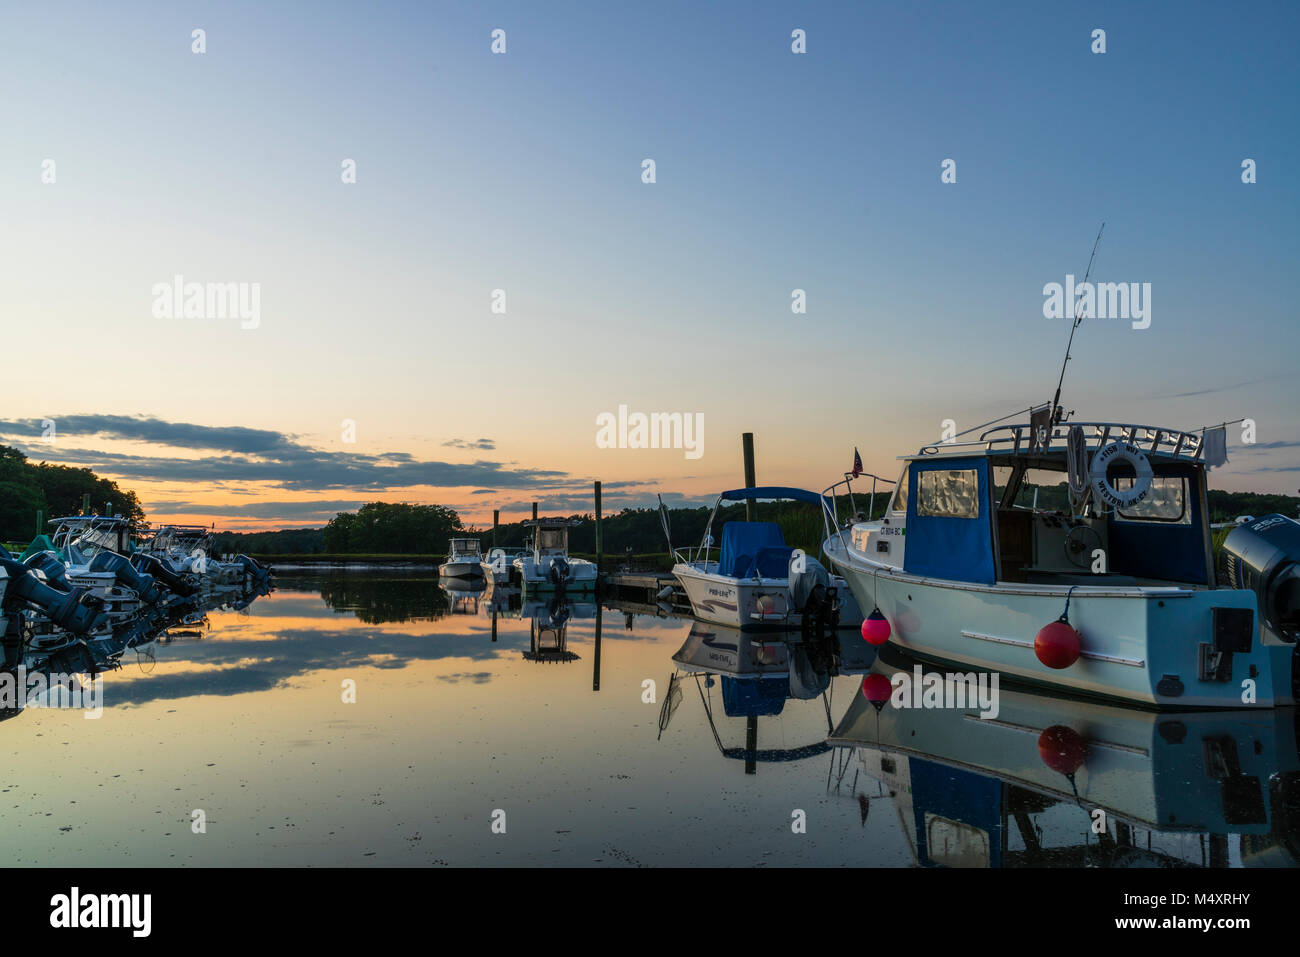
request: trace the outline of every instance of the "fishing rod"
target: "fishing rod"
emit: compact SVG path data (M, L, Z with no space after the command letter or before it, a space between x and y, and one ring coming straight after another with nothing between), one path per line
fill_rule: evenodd
M1073 322L1065 356L1052 405L1052 420L1053 424L1061 422L1062 412L1059 402L1066 368L1071 357L1072 344L1075 332L1083 321L1082 308L1082 302L1076 307L1076 315ZM1105 225L1104 220L1096 237L1083 283L1088 283L1095 256Z

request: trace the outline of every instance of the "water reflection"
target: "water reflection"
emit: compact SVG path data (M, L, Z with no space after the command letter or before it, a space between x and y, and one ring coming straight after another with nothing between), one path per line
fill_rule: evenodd
M123 643L104 681L104 717L90 723L75 712L48 709L0 726L0 739L22 759L9 780L8 851L13 862L334 865L516 864L872 866L1295 863L1297 753L1291 712L1161 716L1002 690L1000 714L990 723L963 711L877 711L860 693L864 673L892 674L858 636L756 635L584 600L526 601L516 591L443 591L434 575L384 573L281 577L277 591L240 608L200 608ZM193 808L205 808L216 823L204 839L187 826ZM490 831L495 808L508 812L508 835ZM1054 725L1070 729L1049 736L1048 765L1038 741ZM790 829L795 809L807 813L806 833ZM1105 834L1090 830L1096 808L1106 812Z
M834 767L836 789L847 787L859 800L864 821L870 808L892 804L914 860L922 866L991 867L1046 866L1145 867L1295 865L1300 862L1300 763L1297 759L1296 718L1293 709L1157 713L1002 688L997 717L981 718L978 708L896 708L864 684L829 739L840 752ZM886 653L874 670L888 678L921 666Z

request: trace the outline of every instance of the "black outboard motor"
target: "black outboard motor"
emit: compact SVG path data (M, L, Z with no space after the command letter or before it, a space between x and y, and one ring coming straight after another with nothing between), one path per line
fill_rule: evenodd
M130 557L130 563L137 571L154 579L175 594L182 597L189 597L198 590L194 581L188 576L174 571L154 556L141 552L137 552Z
M1230 587L1252 590L1257 594L1261 620L1278 638L1294 643L1300 640L1300 524L1279 514L1272 514L1237 527L1230 532L1223 545L1223 569L1226 582Z
M66 591L71 591L73 587L66 578L66 565L51 551L42 551L30 555L23 564L30 568L36 569L43 574L46 580L59 590Z
M565 558L556 556L552 561L549 571L549 578L552 584L558 587L564 586L569 580L571 574L571 570L569 564Z
M260 587L269 581L271 570L270 566L265 565L246 555L241 554L235 559L243 568L251 586Z
M143 602L151 604L157 601L161 595L162 588L151 575L138 572L126 557L113 552L99 552L91 560L87 568L93 572L113 572L118 582L132 589Z
M23 602L40 610L59 628L77 635L89 633L102 625L106 620L101 600L79 588L66 592L60 591L43 582L26 566L14 560L0 558L0 567L7 573L8 581L4 594L5 609L19 607Z

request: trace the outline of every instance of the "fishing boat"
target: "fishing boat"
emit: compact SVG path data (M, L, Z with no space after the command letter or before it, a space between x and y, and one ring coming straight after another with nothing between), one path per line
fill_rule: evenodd
M802 627L806 616L840 627L859 627L863 616L844 579L831 574L817 559L787 545L779 525L773 522L729 521L723 524L721 546L714 559L712 528L721 503L763 499L800 501L826 508L821 494L787 487L757 487L724 491L716 500L699 547L688 550L673 550L675 564L672 571L686 594L696 619L742 629L769 628L786 629Z
M490 586L503 587L511 584L515 560L528 558L529 548L516 549L513 553L504 548L493 547L484 556L480 566L483 576Z
M450 540L446 561L439 566L439 574L441 578L452 579L475 579L481 581L484 576L482 565L483 561L480 541L476 538L454 538Z
M533 531L531 550L512 561L512 579L527 591L562 589L569 591L594 590L597 582L597 566L593 562L569 557L568 547L569 530L578 522L565 519L537 519L523 522Z
M1054 413L983 430L975 440L941 442L902 457L902 471L882 519L839 518L841 486L852 497L850 476L823 492L827 556L871 615L863 628L868 640L888 640L914 656L1072 692L1160 708L1263 707L1293 703L1300 620L1300 525L1274 515L1234 529L1223 544L1225 583L1219 581L1212 547L1202 433L1139 424L1064 421L1058 405Z

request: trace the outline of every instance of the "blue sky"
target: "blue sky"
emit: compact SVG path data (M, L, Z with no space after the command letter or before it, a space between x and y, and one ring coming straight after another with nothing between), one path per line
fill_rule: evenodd
M7 441L46 459L95 452L97 470L113 472L179 517L187 504L276 525L265 505L345 501L334 479L247 480L249 448L231 447L231 480L197 487L186 456L223 464L193 430L244 428L285 436L309 463L350 456L341 470L404 456L402 472L360 476L357 497L437 501L472 509L525 507L530 497L577 507L594 477L623 490L613 502L646 502L661 488L693 499L737 483L740 431L758 433L760 480L821 487L848 466L857 445L868 468L893 474L895 457L935 438L945 417L964 427L1050 398L1069 328L1042 315L1043 284L1082 274L1099 223L1107 223L1093 278L1152 283L1152 327L1091 319L1079 333L1064 403L1082 418L1192 427L1250 415L1266 448L1237 449L1212 485L1284 492L1300 484L1297 357L1297 69L1292 49L1300 19L1296 4L1066 4L662 3L46 4L0 13L0 177L0 303L12 355ZM264 314L259 327L155 319L149 289L177 274L201 281L260 282ZM618 408L704 413L707 454L595 448L595 416ZM33 441L21 424L50 417L82 425L50 448ZM449 477L477 463L519 475L485 487ZM152 427L124 436L122 417L152 418L176 426L171 441ZM494 288L508 293L506 316L487 311ZM340 445L341 420L357 422L357 445ZM790 313L794 288L807 290L808 314ZM357 161L357 184L340 183L342 159ZM807 54L790 52L792 29L807 31ZM207 53L191 53L192 29L206 29ZM490 53L494 28L506 30L507 54ZM1258 183L1241 183L1242 159L1256 161ZM44 159L57 161L57 184L40 182ZM641 183L642 159L655 159L657 183ZM1106 53L1090 52L1092 29L1106 30ZM957 183L940 183L940 163L955 160ZM113 428L86 431L91 415L113 416Z

